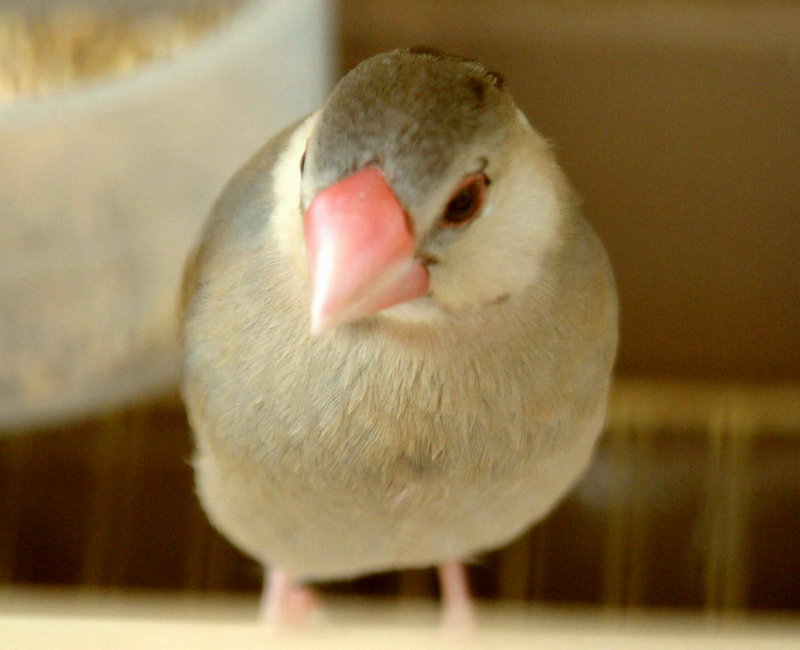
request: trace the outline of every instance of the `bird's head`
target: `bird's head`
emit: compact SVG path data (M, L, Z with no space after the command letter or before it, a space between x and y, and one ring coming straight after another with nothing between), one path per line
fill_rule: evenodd
M318 332L380 312L388 318L423 321L490 304L519 293L536 280L546 255L557 243L566 208L567 186L544 140L532 129L513 101L500 76L477 63L424 49L398 50L368 59L343 78L317 115L301 160L301 206L304 216L305 243L312 288L312 328Z

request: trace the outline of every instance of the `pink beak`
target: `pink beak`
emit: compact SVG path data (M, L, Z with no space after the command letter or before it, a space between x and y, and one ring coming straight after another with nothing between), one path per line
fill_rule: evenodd
M403 208L387 181L377 168L370 166L360 170L320 192L312 201L305 215L305 237L312 287L311 320L314 333L350 322L422 295L428 290L428 272L422 263L414 257L415 243Z

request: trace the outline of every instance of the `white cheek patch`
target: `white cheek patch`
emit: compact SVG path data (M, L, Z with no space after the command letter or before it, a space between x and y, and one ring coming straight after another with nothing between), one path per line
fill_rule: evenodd
M299 210L301 191L300 161L318 114L314 113L301 123L289 139L286 149L276 160L272 176L272 185L265 190L273 193L273 212L271 216L271 228L267 229L267 236L274 236L280 249L306 274L307 270L305 255L304 229L303 220Z
M436 299L449 309L458 310L472 305L490 302L504 295L518 293L538 280L546 253L556 242L563 217L563 205L559 190L562 185L559 171L550 157L541 150L531 148L515 158L502 173L497 175L490 200L484 207L484 211L462 236L449 247L442 264L432 269L431 284Z

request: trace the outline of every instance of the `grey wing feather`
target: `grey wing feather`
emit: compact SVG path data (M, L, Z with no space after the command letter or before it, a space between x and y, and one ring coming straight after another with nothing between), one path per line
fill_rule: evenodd
M187 311L202 282L203 269L209 261L211 251L220 250L219 241L230 229L233 220L250 221L250 231L263 228L268 222L273 209L271 192L265 191L275 162L284 149L293 132L307 117L303 117L290 125L275 136L254 155L232 178L214 205L206 222L199 244L191 251L184 268L179 301L179 328L182 333Z

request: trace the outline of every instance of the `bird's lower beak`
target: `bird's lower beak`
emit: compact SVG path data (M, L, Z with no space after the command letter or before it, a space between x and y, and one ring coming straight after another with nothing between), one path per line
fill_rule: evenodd
M428 271L415 256L415 242L404 209L381 172L371 165L356 172L317 194L305 214L305 236L312 288L311 320L314 333L355 320L420 296L428 290Z

